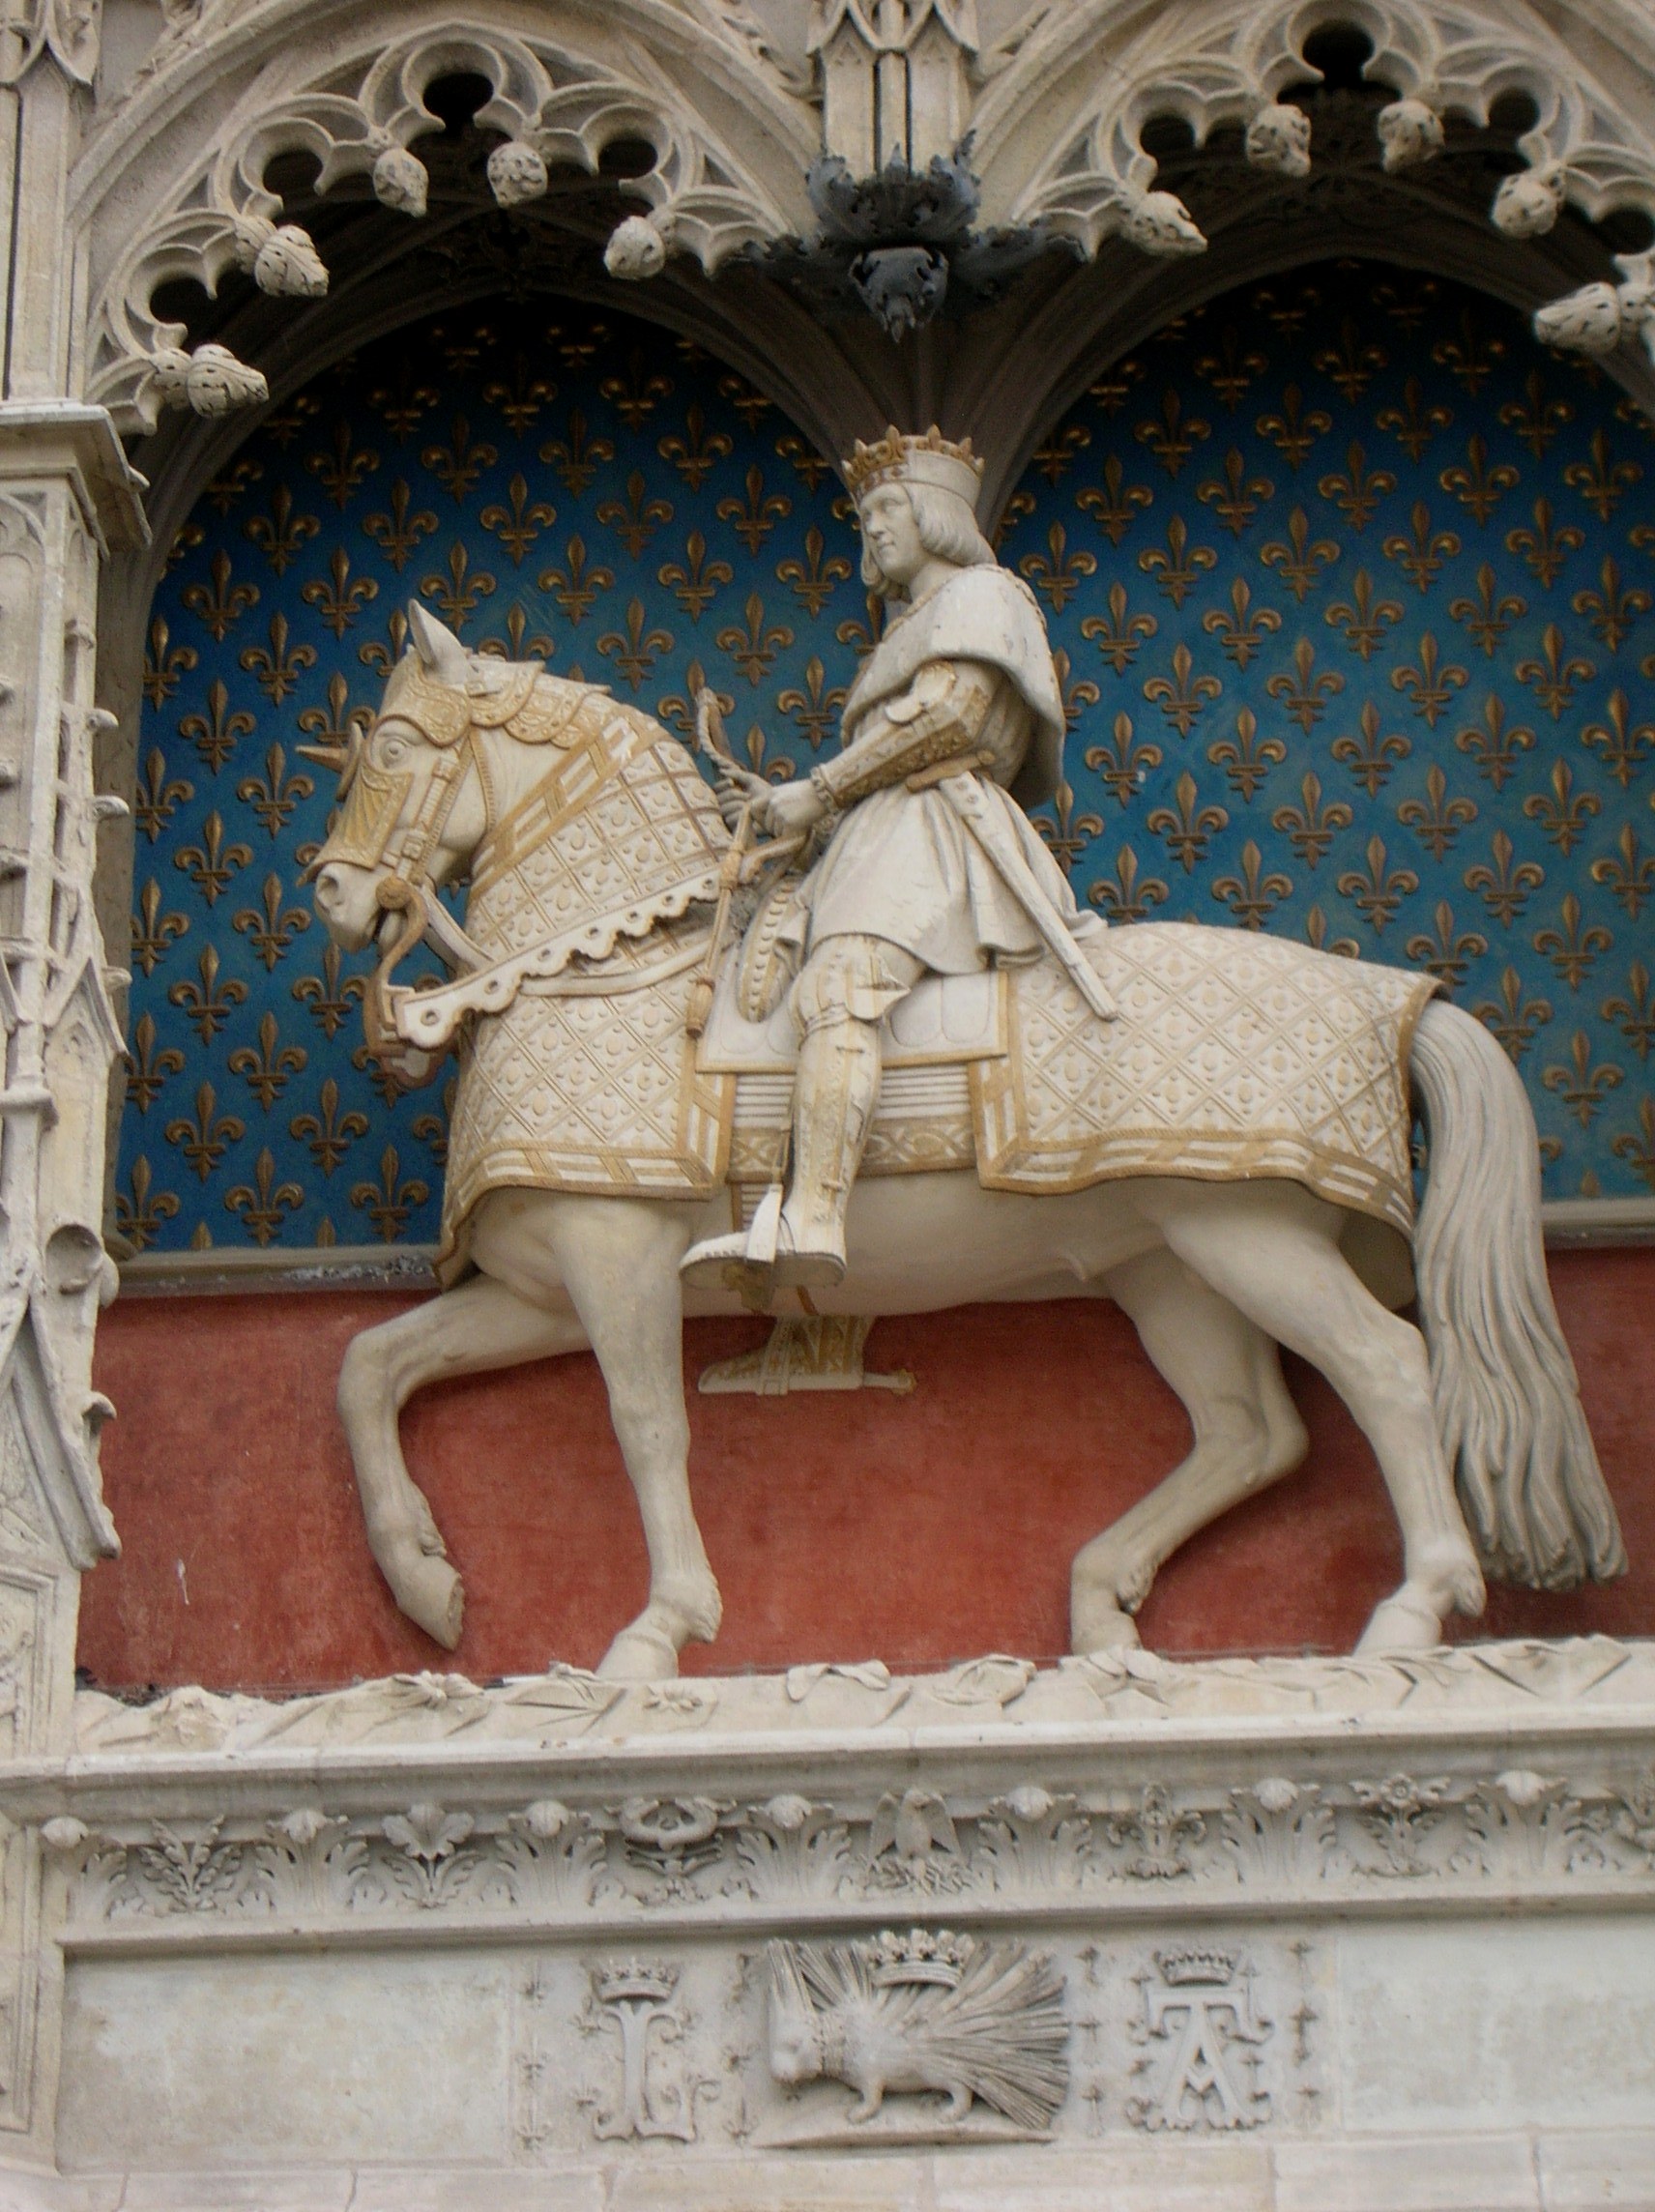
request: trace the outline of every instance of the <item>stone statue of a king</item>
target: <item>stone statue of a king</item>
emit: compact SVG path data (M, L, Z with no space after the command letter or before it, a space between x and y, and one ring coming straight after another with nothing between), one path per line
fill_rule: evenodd
M815 857L786 925L802 959L790 1001L800 1040L793 1110L791 1182L771 1255L759 1262L749 1231L704 1240L687 1252L682 1270L688 1282L717 1288L735 1268L771 1267L775 1287L831 1286L846 1272L845 1214L881 1081L880 1022L926 973L960 974L1053 952L1094 1002L1102 991L1075 941L1103 924L1077 909L1063 877L1023 810L1053 795L1060 774L1064 713L1044 623L1031 591L997 560L975 518L982 465L964 443L891 429L872 446L858 442L844 470L860 516L863 582L886 601L903 601L847 696L840 754L778 788L729 761L721 768L721 799L774 834L807 837Z

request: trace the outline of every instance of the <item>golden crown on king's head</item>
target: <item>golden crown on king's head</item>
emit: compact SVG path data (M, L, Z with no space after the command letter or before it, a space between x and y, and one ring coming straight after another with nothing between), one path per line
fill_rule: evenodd
M944 438L935 423L923 436L901 433L893 424L873 444L857 440L853 453L841 463L848 488L857 500L879 483L893 481L924 483L956 495L974 510L985 464L974 453L969 437L957 443Z

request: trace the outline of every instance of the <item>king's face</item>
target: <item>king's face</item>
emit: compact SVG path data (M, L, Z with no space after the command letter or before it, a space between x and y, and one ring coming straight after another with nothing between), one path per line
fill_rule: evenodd
M859 502L858 512L863 536L881 570L895 585L904 586L915 576L928 559L908 491L900 482L877 485Z

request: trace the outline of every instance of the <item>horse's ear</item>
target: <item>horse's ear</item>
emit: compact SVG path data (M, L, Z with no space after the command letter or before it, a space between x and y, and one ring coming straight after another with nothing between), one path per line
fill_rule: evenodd
M469 672L470 657L459 638L431 615L422 604L416 601L409 604L409 630L421 662L425 671L450 686L464 688Z

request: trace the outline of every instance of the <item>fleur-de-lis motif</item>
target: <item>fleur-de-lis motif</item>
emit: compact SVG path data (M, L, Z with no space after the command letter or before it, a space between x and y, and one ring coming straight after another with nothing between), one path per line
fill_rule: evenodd
M1284 388L1281 413L1265 412L1257 419L1256 429L1283 453L1291 470L1296 473L1307 457L1314 443L1332 428L1332 417L1321 408L1304 412L1302 392L1295 382Z
M1506 534L1506 550L1521 556L1545 589L1549 590L1555 581L1570 554L1585 544L1584 531L1573 524L1555 525L1551 502L1543 495L1536 499L1532 509L1533 529L1515 527Z
M229 690L221 680L215 678L208 687L206 715L192 713L180 719L179 734L192 743L212 773L217 773L242 738L252 734L256 726L253 714L243 710L229 711Z
M1655 986L1648 971L1641 962L1634 960L1629 967L1626 998L1617 996L1605 1001L1600 1007L1601 1018L1615 1024L1641 1061L1647 1061L1655 1041Z
M479 653L515 659L534 658L550 659L555 652L555 641L545 632L528 633L528 613L520 602L514 601L506 618L507 644L503 647L498 639L484 637L479 648ZM570 670L572 680L581 681L578 671Z
M1007 501L992 535L991 542L998 551L1022 519L1035 510L1036 502L1032 492L1023 488L1013 492ZM833 501L831 510L836 517L847 520L854 519L855 510L847 495Z
M1477 597L1461 596L1449 602L1449 617L1466 627L1473 640L1491 658L1507 628L1527 611L1527 602L1516 595L1497 595L1495 573L1492 566L1486 562L1479 566L1477 573Z
M199 653L195 648L186 645L171 646L169 628L163 618L157 616L152 620L143 661L142 688L150 706L159 710L178 687L184 674L194 669L199 664Z
M450 445L434 443L421 451L421 460L460 506L466 503L481 476L499 460L498 449L484 440L473 443L469 422L463 415L455 414Z
M797 773L796 763L788 756L769 756L767 735L757 724L750 726L743 744L748 766L776 784L792 779Z
M1186 770L1181 773L1175 788L1176 807L1161 806L1150 811L1145 823L1150 832L1162 838L1187 874L1193 873L1198 860L1205 859L1212 835L1229 825L1228 810L1216 804L1198 805L1198 791L1193 775Z
M1497 418L1502 425L1512 430L1536 460L1541 460L1563 425L1574 418L1574 408L1567 400L1548 398L1540 371L1531 368L1524 379L1524 398L1506 401L1499 406Z
M1622 1085L1624 1073L1615 1063L1592 1064L1590 1041L1584 1031L1577 1031L1571 1039L1569 1063L1547 1066L1542 1073L1543 1087L1558 1095L1566 1111L1574 1115L1583 1129L1587 1128L1606 1103L1609 1092Z
M217 1097L211 1082L202 1082L195 1094L195 1119L180 1116L164 1125L166 1142L181 1149L188 1163L205 1184L231 1144L240 1140L246 1133L245 1124L235 1115L216 1115Z
M421 1178L400 1179L400 1161L395 1148L388 1145L382 1154L379 1183L366 1180L357 1183L350 1192L351 1207L366 1211L377 1236L386 1243L393 1242L404 1231L412 1208L424 1204L429 1196L429 1187Z
M437 513L427 508L410 511L411 490L407 480L399 477L392 484L389 509L367 515L362 525L364 534L380 547L399 575L422 538L434 534L440 525Z
M1636 833L1629 823L1623 825L1617 839L1615 856L1599 858L1591 863L1589 872L1593 881L1609 888L1634 920L1638 917L1644 900L1655 896L1655 856L1642 856Z
M1353 317L1348 315L1341 322L1339 346L1321 349L1313 357L1313 364L1331 379L1346 400L1352 403L1360 397L1376 373L1386 365L1387 356L1378 344L1364 341Z
M1286 834L1301 860L1314 869L1330 847L1336 833L1353 823L1353 809L1342 800L1323 801L1321 781L1314 772L1307 772L1300 783L1300 804L1285 803L1274 810L1270 818L1274 829Z
M1524 800L1524 815L1539 824L1548 839L1566 857L1585 834L1586 821L1602 812L1602 801L1590 791L1574 793L1572 771L1565 761L1556 761L1551 770L1549 794L1532 794Z
M250 516L244 525L244 535L264 554L276 575L282 576L297 558L302 545L318 536L321 526L319 516L295 512L291 491L285 483L275 486L269 513Z
M691 530L686 540L684 562L666 562L657 571L657 580L670 589L697 624L721 586L734 581L734 569L728 563L716 559L708 561L706 540L700 529ZM821 533L813 529L813 534L821 543ZM847 563L843 572L850 573Z
M245 455L238 458L229 469L210 482L203 496L220 516L226 516L251 484L262 480L264 472L260 462Z
M1249 388L1269 366L1266 357L1255 350L1241 351L1239 333L1234 325L1227 325L1222 333L1218 352L1198 358L1193 365L1195 374L1209 384L1228 410L1234 414Z
M1142 920L1151 908L1164 904L1169 895L1169 886L1154 875L1139 879L1137 859L1130 845L1123 845L1117 857L1115 876L1094 881L1087 889L1088 902L1102 909L1117 924Z
M378 584L372 577L350 578L350 558L344 546L335 546L331 556L328 579L311 579L301 588L301 599L315 608L325 626L339 639L367 603L378 597Z
M1244 928L1260 931L1268 916L1292 890L1292 879L1280 871L1264 871L1263 854L1255 841L1249 838L1242 847L1239 875L1228 875L1215 879L1210 888L1212 897L1228 906L1234 919Z
M1445 559L1458 555L1462 547L1458 535L1449 530L1434 531L1428 503L1418 499L1410 509L1410 533L1395 533L1382 539L1382 551L1397 565L1423 595L1431 588Z
M1068 653L1060 648L1054 651L1053 659L1067 729L1072 730L1077 726L1085 708L1098 704L1101 694L1098 684L1089 679L1073 678Z
M625 376L612 375L602 380L598 387L600 393L615 409L628 428L635 432L661 400L671 395L674 388L669 378L657 373L649 373L643 349L634 347L629 355Z
M291 1180L276 1181L276 1162L269 1147L262 1148L255 1160L253 1183L234 1185L225 1195L224 1204L229 1211L240 1216L249 1235L261 1248L268 1246L279 1234L284 1211L295 1212L302 1206L305 1194L301 1185Z
M1339 545L1329 538L1311 539L1308 514L1302 507L1294 507L1289 515L1287 540L1271 540L1260 548L1260 561L1277 571L1301 605L1310 590L1320 584L1327 568L1339 558Z
M521 472L515 472L508 487L507 504L493 503L481 509L478 520L482 528L499 537L515 567L521 567L530 547L537 540L541 530L556 521L556 510L547 501L530 501L528 481Z
M1517 753L1532 749L1536 742L1533 731L1524 726L1506 726L1504 706L1497 696L1491 693L1485 703L1482 725L1474 725L1460 732L1455 741L1457 748L1474 758L1479 772L1488 778L1497 793L1507 780L1517 770Z
M1358 713L1360 736L1337 739L1330 748L1332 757L1350 770L1354 779L1361 784L1370 799L1375 798L1391 773L1394 763L1411 753L1411 741L1401 734L1380 735L1380 715L1376 702L1367 701Z
M336 669L328 680L328 708L313 707L303 710L298 716L298 727L314 744L326 746L348 746L352 739L352 725L371 718L371 711L364 708L350 710L348 679ZM311 796L308 790L299 796Z
M1486 440L1478 431L1467 442L1466 462L1445 467L1437 478L1442 488L1451 493L1470 511L1479 526L1486 526L1497 502L1521 480L1518 469L1509 463L1490 464Z
M757 464L749 464L744 479L745 500L730 495L718 501L714 510L718 519L731 525L750 555L756 555L776 524L792 512L792 499L781 493L765 493L763 473Z
M1613 1155L1627 1160L1655 1191L1655 1099L1646 1094L1639 1103L1639 1133L1618 1133L1611 1139L1611 1149Z
M291 1074L302 1071L308 1060L304 1047L280 1044L276 1014L268 1010L261 1016L258 1028L258 1049L244 1045L231 1052L226 1062L231 1072L243 1077L265 1111L269 1112L285 1088Z
M1261 476L1248 478L1244 456L1239 449L1232 448L1225 457L1222 477L1205 480L1197 487L1197 499L1211 507L1219 522L1239 539L1258 513L1261 504L1273 496L1274 484Z
M1244 579L1236 576L1232 582L1229 612L1214 607L1202 616L1204 631L1219 640L1223 652L1244 671L1255 655L1262 651L1265 634L1280 631L1282 616L1270 607L1252 608L1250 588ZM1111 590L1111 605L1113 610L1115 591L1122 589L1118 586ZM1088 622L1082 622L1082 634L1088 634Z
M1581 731L1582 742L1601 755L1606 769L1625 790L1630 788L1634 774L1655 747L1655 725L1646 724L1631 727L1631 707L1625 692L1617 687L1611 695L1607 708L1607 724L1588 724Z
M1479 895L1493 917L1503 927L1509 928L1546 877L1541 864L1531 860L1517 861L1511 836L1502 829L1496 829L1491 839L1492 864L1480 863L1467 870L1463 879L1466 888Z
M1541 705L1558 721L1573 698L1577 684L1590 680L1596 672L1594 664L1583 657L1567 654L1562 630L1555 623L1548 624L1541 637L1541 657L1526 657L1516 664L1515 672L1520 682L1532 686Z
M657 451L680 471L692 490L698 490L717 463L732 456L735 446L727 432L709 431L700 402L690 402L685 415L685 435L668 434L657 442ZM801 441L793 437L778 444L778 453L784 445L798 448L800 458L807 456ZM812 452L807 457L818 472L826 473L826 462Z
M1175 514L1168 523L1166 548L1151 547L1139 554L1138 565L1145 572L1153 576L1158 587L1179 609L1201 574L1217 567L1217 550L1204 545L1191 545L1182 516Z
M321 1084L317 1113L302 1113L291 1120L288 1130L295 1139L305 1143L323 1177L331 1177L341 1163L354 1141L368 1133L369 1123L366 1115L354 1108L341 1113L337 1081L330 1075Z
M577 535L570 538L566 548L565 568L548 568L538 575L537 584L540 590L549 591L569 622L577 626L590 610L599 595L614 586L615 572L601 566L586 567L586 548L582 538Z
M596 518L614 531L632 559L638 559L657 528L672 519L674 510L670 502L657 497L647 497L646 480L642 472L634 469L627 477L624 501L612 498L600 502L596 509Z
M1133 437L1152 453L1171 479L1176 479L1197 444L1210 438L1211 426L1205 419L1185 416L1181 398L1175 387L1169 385L1164 391L1159 416L1138 422Z
M1124 483L1122 459L1113 452L1105 458L1102 484L1086 487L1076 494L1076 507L1091 515L1112 544L1118 545L1132 524L1135 513L1152 505L1153 488L1144 483Z
M1385 628L1401 620L1405 609L1401 602L1374 598L1374 583L1366 568L1359 568L1352 582L1350 601L1338 601L1324 610L1324 622L1342 631L1349 647L1367 662L1383 639Z
M220 547L214 553L210 565L211 586L199 583L187 586L182 595L182 603L203 623L216 643L221 644L231 628L259 599L259 589L253 584L232 584L232 566L228 553Z
M1488 940L1476 931L1457 932L1451 905L1444 899L1437 902L1434 914L1435 935L1420 933L1408 940L1405 949L1407 959L1420 964L1446 984L1455 988L1464 982L1470 961L1482 957L1488 950Z
M1649 612L1652 602L1650 594L1640 588L1623 588L1614 557L1606 554L1600 571L1600 589L1584 588L1575 594L1571 602L1574 612L1587 619L1594 633L1611 653L1617 651L1640 616Z
M162 912L162 895L159 882L151 878L144 886L139 897L139 912L131 917L131 958L147 976L152 975L171 944L189 931L187 916L176 912Z
M269 647L247 646L239 655L240 665L253 676L273 705L279 705L296 686L303 671L316 665L316 648L305 643L291 645L286 615L278 611L271 616L268 633Z
M171 1074L182 1072L186 1062L183 1052L171 1046L156 1051L157 1031L153 1015L145 1009L134 1024L127 1076L127 1096L140 1113L146 1113Z
M284 750L274 742L267 751L264 777L250 775L242 779L235 788L238 800L249 804L272 839L277 836L300 800L314 795L314 779L301 771L287 776Z
M1129 614L1126 585L1118 581L1110 586L1107 598L1108 614L1084 616L1080 624L1080 635L1096 645L1101 656L1109 662L1118 676L1123 675L1140 651L1142 643L1158 632L1158 619L1150 613Z
M1417 890L1420 882L1415 872L1405 867L1388 868L1386 847L1377 834L1370 838L1365 849L1366 872L1350 869L1336 878L1339 893L1351 900L1377 934L1380 934L1397 913L1403 898Z
M1367 469L1364 448L1354 440L1348 449L1346 471L1325 473L1318 481L1319 494L1335 505L1352 529L1360 534L1372 519L1379 501L1397 489L1396 475L1386 469Z
M441 1112L422 1114L412 1122L412 1132L420 1141L428 1145L435 1164L441 1166L446 1165L449 1146L449 1131L457 1091L457 1078L450 1078L443 1087L441 1097Z
M1402 407L1389 406L1379 411L1376 418L1377 427L1394 435L1411 461L1417 465L1435 435L1450 426L1453 421L1452 409L1440 403L1425 404L1423 385L1417 376L1409 376L1405 383Z
M1305 940L1314 949L1353 959L1360 958L1360 946L1355 939L1348 937L1327 938L1327 918L1320 904L1313 904L1305 917Z
M1612 932L1599 924L1582 925L1582 913L1578 895L1571 891L1564 894L1559 907L1560 927L1538 930L1532 940L1535 949L1550 959L1571 990L1578 991L1598 956L1613 947Z
M1265 692L1280 703L1284 713L1296 721L1307 736L1326 711L1328 700L1345 688L1345 677L1335 670L1315 674L1316 650L1308 638L1302 636L1294 643L1292 673L1281 671L1266 680Z
M826 740L848 694L847 686L827 687L825 665L819 656L812 655L806 663L802 687L788 687L777 695L777 708L794 720L814 753Z
M435 388L416 383L413 365L407 355L399 356L394 384L373 389L368 393L368 405L382 416L399 444L405 443L424 414L438 403L441 394Z
M1250 804L1258 789L1267 777L1270 767L1285 762L1288 750L1284 742L1273 736L1259 739L1255 715L1245 707L1236 713L1236 738L1216 741L1207 748L1208 761L1222 769L1233 788Z
M879 596L870 591L865 597L866 619L863 623L848 617L837 625L834 633L836 642L853 646L859 659L865 658L880 641L884 633L885 602Z
M1070 597L1079 591L1081 579L1096 572L1097 557L1083 549L1068 550L1064 526L1055 521L1049 528L1047 553L1031 552L1023 556L1019 564L1021 571L1051 602L1054 612L1061 614Z
M1123 809L1147 780L1147 771L1162 763L1162 749L1151 742L1135 740L1133 720L1124 711L1115 715L1111 738L1089 747L1084 755L1085 765L1096 773Z
M777 654L795 642L793 630L781 625L766 628L763 599L757 592L749 594L744 606L745 627L732 625L716 633L716 645L733 658L748 681L756 686L763 681Z
M530 425L556 394L556 387L547 380L532 376L528 356L521 349L514 355L510 382L495 378L483 388L483 400L497 408L514 435L520 438L526 434Z
M1446 366L1471 396L1475 396L1493 373L1497 361L1504 357L1507 347L1504 338L1486 335L1468 307L1462 310L1459 322L1459 337L1441 337L1433 345L1432 358L1437 364Z
M1402 664L1391 672L1392 687L1408 696L1412 710L1433 729L1451 703L1452 693L1467 684L1470 676L1465 667L1451 662L1438 664L1437 643L1433 634L1427 631L1420 639L1417 664Z
M672 650L673 638L663 629L650 627L643 600L635 597L629 601L624 618L624 631L609 631L597 639L596 649L600 655L613 658L633 690L637 691L661 654Z
M1427 770L1425 798L1406 800L1397 809L1397 821L1413 830L1434 859L1440 861L1456 841L1461 829L1477 817L1477 804L1466 797L1449 797L1443 768L1434 761Z
M365 990L365 978L352 975L341 982L341 956L338 947L330 939L322 949L322 976L304 975L292 984L292 997L305 1004L330 1041L335 1036L349 1017L352 1002L360 1003Z
M234 916L232 925L239 934L245 934L268 972L272 973L295 938L309 927L311 917L307 907L282 908L282 886L279 878L273 873L266 877L261 893L261 908L241 910Z
M1553 1008L1544 998L1524 999L1523 978L1515 968L1507 965L1501 976L1499 1003L1484 1002L1470 1010L1495 1036L1515 1064L1519 1064L1541 1028L1552 1020Z
M788 584L803 604L812 619L818 618L838 582L849 581L853 573L851 562L842 555L827 555L825 538L819 526L812 522L805 534L803 561L792 556L779 563L775 572L778 580Z
M1171 677L1160 676L1147 679L1143 685L1144 698L1159 705L1161 711L1182 738L1186 738L1207 703L1220 696L1223 686L1218 677L1194 674L1193 657L1187 645L1181 641L1174 649Z
M130 1193L116 1191L116 1227L134 1251L141 1252L153 1245L163 1220L177 1218L182 1205L176 1193L153 1188L153 1171L147 1157L141 1155L134 1159L130 1174Z
M1112 369L1088 388L1088 395L1104 415L1116 415L1123 408L1134 384L1143 381L1147 373L1145 364L1135 357L1116 363Z
M1071 872L1075 859L1093 836L1101 833L1104 826L1101 818L1089 811L1075 817L1073 810L1075 796L1072 786L1060 777L1051 801L1052 812L1050 817L1043 811L1033 817L1034 828L1052 853L1065 875Z
M552 464L575 499L582 498L602 465L616 458L613 442L601 437L589 437L586 420L581 410L573 409L568 417L565 439L549 441L539 448L539 458Z
M492 596L497 588L497 578L487 570L471 571L469 551L462 540L456 540L450 549L447 577L435 573L420 580L420 596L435 600L449 628L461 634L481 599Z
M369 475L378 471L381 456L371 449L353 449L353 431L349 421L341 418L334 425L332 451L306 455L305 466L317 479L332 503L342 512Z
M221 814L216 808L209 813L202 826L201 843L181 848L174 856L174 866L187 872L208 906L214 905L235 872L252 861L252 848L240 840L225 844L225 826Z
M1641 478L1643 471L1640 462L1612 459L1609 451L1607 435L1601 426L1594 430L1589 444L1589 460L1573 462L1563 469L1563 481L1578 492L1600 520L1608 522L1627 490Z
M1091 432L1082 424L1071 422L1055 431L1033 454L1031 464L1054 488L1068 471L1079 453L1087 449L1091 441Z
M154 844L180 805L194 796L193 786L184 779L169 779L165 755L158 748L152 748L137 779L132 810L135 827Z

